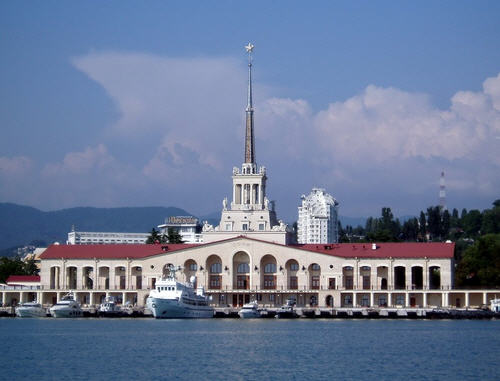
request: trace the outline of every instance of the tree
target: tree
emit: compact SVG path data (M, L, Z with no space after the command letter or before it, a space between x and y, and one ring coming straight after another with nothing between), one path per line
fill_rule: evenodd
M423 211L421 211L419 219L419 232L421 239L421 240L425 242L427 239L427 224L425 215Z
M442 231L441 224L441 212L439 206L434 206L436 207L431 207L427 208L427 220L428 230L431 236L431 239L440 239Z
M480 210L470 210L462 219L463 228L468 237L474 237L479 235L482 223L482 216Z
M157 230L153 227L150 233L150 235L148 238L147 237L146 244L154 244L161 243L162 238Z
M178 232L178 231L171 227L169 227L167 233L167 242L170 243L183 243L182 237Z
M1 257L0 260L0 283L5 283L7 279L10 275L37 275L38 271L34 262L34 260L28 261L30 263L25 263L18 257L13 258Z
M402 236L403 240L408 241L417 241L419 233L419 228L418 219L416 218L410 218L409 220L405 221L405 222L402 227Z
M494 208L483 211L481 231L482 234L493 234L500 233L500 200L496 200L493 204ZM494 204L498 202L498 205Z
M461 287L472 287L495 288L500 287L500 234L489 234L481 237L471 246L467 248L460 262L457 267L456 278L457 285Z

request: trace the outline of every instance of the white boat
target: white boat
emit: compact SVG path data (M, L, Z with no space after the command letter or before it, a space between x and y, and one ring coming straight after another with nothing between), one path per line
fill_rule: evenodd
M209 298L204 293L203 287L199 287L195 290L193 286L196 278L192 276L189 283L183 283L176 280L175 274L178 269L171 267L168 276L156 282L155 289L151 291L146 303L147 308L150 310L155 318L212 318L214 314L214 308L208 305Z
M490 301L490 308L493 312L498 313L500 313L500 299L493 299L491 300Z
M253 302L245 304L243 306L238 313L241 319L242 318L248 319L249 318L259 318L261 317L261 313L258 309L258 305L257 301L253 301Z
M40 303L34 302L29 302L27 303L23 303L18 306L15 310L16 312L16 316L21 317L47 317L47 311Z
M98 316L112 317L119 316L123 315L123 311L121 310L120 306L118 306L114 297L110 296L106 297L104 301L100 305L98 311Z
M82 317L82 310L80 304L76 301L72 292L71 292L66 295L57 303L50 308L50 313L53 317L60 318L65 318Z

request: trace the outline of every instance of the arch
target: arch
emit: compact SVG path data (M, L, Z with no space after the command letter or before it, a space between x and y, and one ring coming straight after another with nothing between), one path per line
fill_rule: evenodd
M66 269L66 282L67 288L72 289L77 289L77 267L75 266L68 266Z
M208 288L216 290L221 289L222 285L222 259L217 255L213 254L208 256L205 263L205 267L208 272ZM201 266L199 270L202 270Z
M394 269L394 289L405 289L406 287L406 270L405 266L395 266Z
M260 285L261 283L261 288L266 289L276 289L277 284L276 280L277 267L277 263L276 258L272 255L268 254L263 256L260 262L260 268L262 269L261 274Z
M415 265L411 267L411 281L412 289L423 289L423 266L419 265Z
M115 289L126 289L126 270L125 266L115 266L114 270L115 272L115 280L114 278Z
M362 288L363 290L367 290L371 289L371 266L367 265L363 265L361 266L360 267L360 273Z
M354 288L354 270L352 266L348 265L342 267L342 275L343 285L344 289L349 290L355 289Z
M60 282L61 281L60 277L60 273L61 269L60 266L51 266L50 269L50 288L53 289L59 289L61 285Z
M196 275L198 268L198 266L195 260L191 259L187 259L184 263L183 270L184 278L186 282L191 282L191 277L195 277L196 280ZM196 287L197 283L195 279L194 286Z
M429 278L428 276L429 282L429 289L440 289L441 287L441 267L436 265L434 265L429 267Z
M289 259L285 264L286 275L287 283L287 289L296 290L298 289L298 276L297 274L300 268L299 263L294 259Z
M168 263L164 265L162 269L162 276L164 277L168 277L170 274L170 269L171 267L175 267L174 264L170 263Z
M327 295L325 299L325 305L328 307L333 307L334 305L334 297L331 295Z
M132 274L131 272L132 280L132 287L134 287L136 289L142 289L142 267L140 266L135 266L133 267L132 268Z
M309 276L309 284L311 289L320 289L320 283L321 269L320 265L316 263L311 263L308 268ZM316 298L316 302L317 304L317 300Z
M92 266L84 266L82 269L82 284L84 289L93 289L94 283L94 267Z
M388 285L388 281L389 271L388 266L377 266L377 282L380 287L380 289L385 290L387 290Z
M98 268L97 285L98 289L109 289L110 287L110 270L109 266L100 266Z
M250 289L250 267L251 263L249 254L243 251L239 251L234 254L232 267L233 269L233 289Z

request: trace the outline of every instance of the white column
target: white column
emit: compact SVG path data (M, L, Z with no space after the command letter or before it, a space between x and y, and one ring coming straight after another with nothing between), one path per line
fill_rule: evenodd
M407 290L411 290L412 288L412 268L410 265L406 265L405 268L405 278L406 288Z
M374 292L372 291L370 291L370 307L372 307L373 309L374 305Z
M375 290L379 289L377 275L377 267L372 266L370 272L370 286L371 290Z
M427 294L425 291L423 294L423 307L426 308L428 303L427 302Z
M465 294L465 306L463 307L469 307L470 303L469 296L469 292L466 291Z
M409 307L410 305L410 294L411 293L407 292L405 294L405 307Z

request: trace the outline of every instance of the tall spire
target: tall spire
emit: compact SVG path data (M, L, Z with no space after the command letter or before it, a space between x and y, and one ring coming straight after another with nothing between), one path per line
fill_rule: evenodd
M247 96L246 119L246 125L245 148L245 163L250 164L255 164L255 157L254 136L253 115L252 92L252 79L251 75L252 63L252 53L255 46L249 43L245 48L248 54L248 91Z

